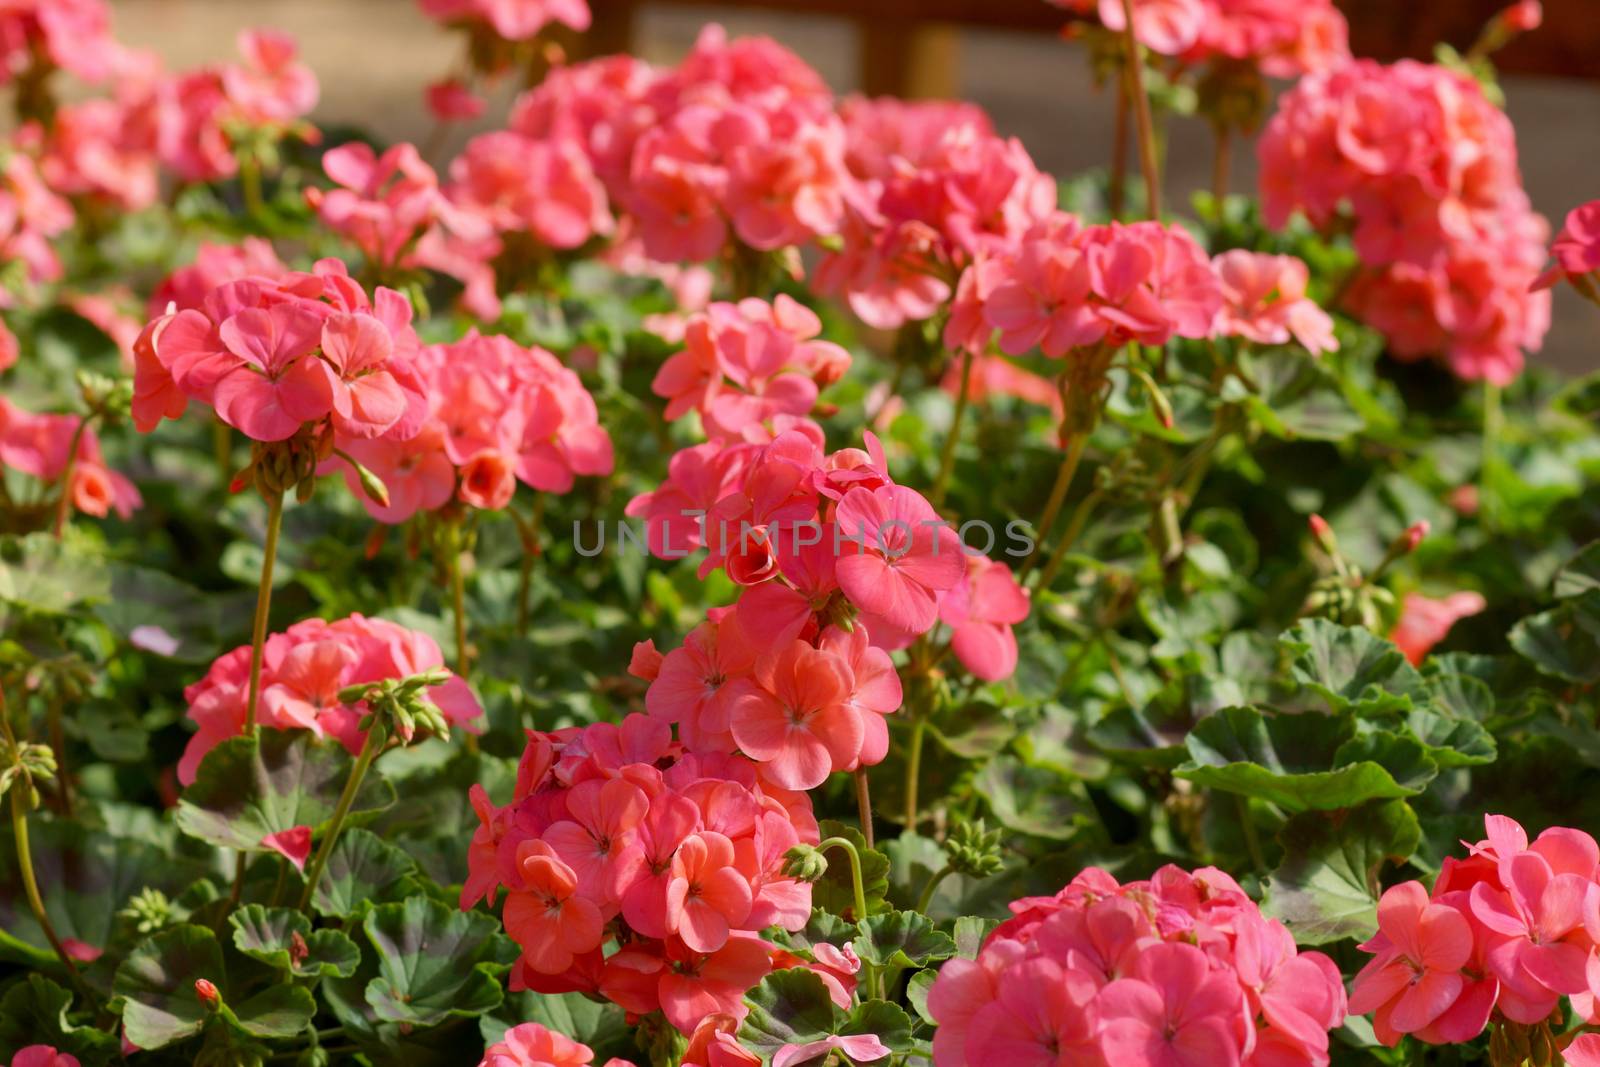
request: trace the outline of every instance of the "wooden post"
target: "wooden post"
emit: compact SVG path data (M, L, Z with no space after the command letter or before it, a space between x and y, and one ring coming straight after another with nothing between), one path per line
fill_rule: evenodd
M948 23L864 17L857 18L859 33L859 77L861 90L869 96L893 95L909 99L953 99L959 97L961 86L959 67L959 30Z
M578 39L584 58L633 52L639 0L590 0L592 23L591 28Z

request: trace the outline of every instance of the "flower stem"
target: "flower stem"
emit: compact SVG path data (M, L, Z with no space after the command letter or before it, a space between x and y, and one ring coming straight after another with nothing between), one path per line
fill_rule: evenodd
M944 879L955 872L953 867L947 864L931 877L921 893L916 908L917 912L926 914L933 898L935 891Z
M449 578L451 586L456 646L456 673L463 678L467 676L469 656L465 602L465 582L461 564L461 528L459 522L453 524L448 536L447 546Z
M1068 526L1059 540L1038 580L1038 588L1044 589L1048 588L1056 576L1069 550L1076 541L1087 521L1102 497L1101 491L1097 488L1085 496L1074 510L1069 520Z
M1490 482L1499 468L1499 450L1504 421L1501 388L1485 380L1483 396L1482 453L1479 481L1481 512L1488 525L1493 525L1494 516L1492 506L1495 496L1490 490Z
M913 832L918 824L919 802L920 765L927 726L927 716L914 712L907 756L905 794L906 802L904 829Z
M1235 794L1238 814L1249 854L1257 872L1263 873L1268 870L1258 833L1251 814L1248 800L1241 794Z
M963 349L960 382L951 425L943 447L940 468L929 500L936 509L942 507L953 471L956 448L964 416L970 400L970 384L974 358L971 350Z
M1111 218L1116 221L1121 218L1125 205L1127 157L1129 97L1125 78L1118 80L1116 96L1114 136L1108 195L1108 207Z
M67 454L60 481L60 490L56 505L53 530L54 537L58 541L63 539L71 508L72 498L72 482L75 472L78 453L84 433L96 413L92 412L80 418L71 437Z
M311 862L298 906L300 911L306 911L359 788L368 770L386 741L386 731L382 722L374 721L368 731L366 739L341 793L327 831Z
M866 767L860 767L854 773L858 810L863 836L868 848L875 848L875 838L873 822L873 813L870 796L870 786Z
M1143 49L1137 38L1133 13L1133 0L1120 0L1124 15L1125 73L1134 113L1138 137L1141 166L1146 186L1147 216L1158 220L1161 215L1161 198L1154 130L1149 100L1145 85Z
M265 492L268 511L264 548L252 632L252 644L245 726L247 734L255 734L263 652L269 618L273 573L278 541L281 529L283 508L283 493L281 489Z
M73 985L92 1002L97 999L84 981L74 961L70 958L47 913L40 893L32 861L27 821L27 795L30 790L30 780L25 776L12 783L11 790L12 823L20 877L31 910L38 924L55 953L67 970Z
M1043 544L1055 522L1063 505L1088 442L1088 433L1079 432L1073 435L1058 471L1057 478L1048 498L1037 529L1039 543L1022 568L1018 576L1019 582L1026 577L1038 559Z
M251 221L260 222L266 213L262 187L262 178L259 161L253 151L245 151L241 156L239 167L239 178L243 204L247 216Z

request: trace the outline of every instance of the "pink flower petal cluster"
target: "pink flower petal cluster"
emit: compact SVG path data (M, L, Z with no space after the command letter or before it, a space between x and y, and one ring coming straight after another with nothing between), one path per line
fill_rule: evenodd
M1267 75L1286 79L1330 69L1349 58L1347 21L1331 0L1133 0L1134 30L1141 43L1154 52L1192 65L1214 60L1241 61L1256 65ZM1050 0L1057 5L1080 14L1096 16L1107 29L1121 33L1126 24L1121 0Z
M591 23L591 15L586 0L418 0L423 14L439 22L483 26L505 40L522 41L534 37L550 24L558 23L578 32L587 31Z
M1389 636L1413 664L1420 664L1431 649L1445 638L1456 622L1484 611L1488 604L1482 595L1473 591L1461 591L1436 599L1416 592L1408 593L1402 602L1400 616Z
M1536 288L1548 288L1565 277L1593 300L1600 301L1600 234L1600 200L1594 200L1573 209L1567 216L1551 247L1551 253L1555 261L1537 280Z
M289 269L278 257L270 241L259 237L246 237L236 244L200 242L192 262L173 270L156 288L147 305L148 318L155 319L171 310L200 309L209 294L226 283L252 277L275 281L289 274Z
M307 201L328 228L356 245L372 265L381 269L413 266L417 261L416 248L433 226L441 224L467 240L484 237L488 231L477 216L457 210L442 193L435 173L412 144L401 142L378 154L364 142L351 142L324 153L323 170L338 186L328 191L313 187L306 190Z
M519 482L541 492L567 493L578 476L604 476L613 471L613 443L599 422L596 405L575 372L543 348L521 346L503 336L483 336L474 331L457 343L424 347L413 364L427 399L427 413L419 433L405 440L383 437L349 442L348 453L383 480L390 493L386 506L361 496L369 513L379 521L398 524L420 510L433 510L456 498L477 509L498 510L508 504ZM343 470L348 485L359 495L359 473L337 458L328 467Z
M88 82L99 84L118 73L124 52L111 35L111 13L104 0L12 0L0 8L0 81L11 81L41 60Z
M1407 60L1388 66L1360 60L1305 79L1283 97L1258 146L1262 190L1268 221L1277 226L1299 210L1318 228L1330 229L1347 216L1353 224L1353 240L1363 265L1345 294L1346 307L1387 336L1396 358L1442 357L1459 377L1507 384L1521 370L1524 350L1538 348L1549 325L1549 298L1529 291L1544 264L1545 222L1532 211L1521 183L1513 127L1469 75Z
M1314 355L1338 349L1331 318L1306 295L1310 273L1304 262L1294 257L1231 249L1214 258L1213 265L1222 291L1223 305L1216 325L1219 335L1241 337L1260 344L1279 345L1295 341Z
M65 475L73 439L77 435L77 453L72 465L71 484L65 488L76 511L102 518L114 511L125 520L142 504L141 496L131 481L106 465L99 439L92 426L79 431L81 417L69 414L35 414L21 409L0 395L0 472L10 468L46 483L56 483Z
M1525 830L1508 816L1485 816L1485 839L1469 847L1468 859L1446 858L1430 895L1420 882L1408 882L1385 891L1378 908L1379 933L1360 948L1375 955L1357 975L1349 998L1352 1013L1371 1013L1378 1038L1391 1047L1407 1034L1429 1044L1462 1043L1476 1038L1495 1012L1514 1023L1536 1024L1552 1016L1566 996L1577 1015L1592 1024L1600 1020L1600 967L1594 966L1600 931L1600 848L1589 834L1573 828L1551 827L1530 844Z
M38 156L40 172L53 190L74 197L89 197L104 201L122 211L138 211L153 205L159 197L159 161L154 151L157 129L135 83L132 89L122 86L117 97L88 99L59 107L46 130L34 124L24 128L16 143Z
M81 1067L79 1060L71 1054L58 1052L54 1047L36 1044L19 1049L11 1059L11 1067Z
M250 277L223 283L204 297L199 308L173 311L150 322L136 346L133 418L140 431L151 431L163 418L179 418L191 398L212 407L219 418L257 441L287 440L308 425L330 425L336 443L387 436L400 441L417 435L428 408L413 364L418 348L409 301L395 291L379 287L371 300L337 260L322 260L311 273L287 273L277 278Z
M471 798L481 823L469 849L469 875L460 896L463 908L507 890L503 913L506 931L524 950L512 973L512 988L552 992L577 991L604 996L639 1016L660 1010L671 1024L688 1035L711 1013L743 1018L743 995L772 969L772 948L758 934L770 925L799 930L810 916L811 886L783 874L785 852L796 845L820 840L808 797L762 782L753 764L736 756L690 754L672 739L670 727L655 717L635 714L621 722L530 734L510 804L497 808L478 785Z
M256 722L280 730L300 729L335 738L354 755L366 739L358 724L366 713L366 703L342 704L338 693L347 686L404 678L445 668L439 645L429 636L386 620L357 614L332 622L309 618L267 638L264 647ZM189 715L199 729L190 739L177 768L180 783L191 785L205 754L224 740L243 734L247 710L251 647L245 644L216 659L202 679L184 689ZM463 678L455 677L426 691L449 723L475 733L482 708Z
M685 349L666 359L652 382L652 391L668 400L665 416L671 420L697 410L708 436L742 440L747 429L780 415L805 416L813 412L819 389L839 379L850 366L851 355L839 345L817 339L823 325L814 312L781 293L772 303L752 298L735 303L717 302L687 320L684 333Z
M1039 171L1018 140L997 137L984 113L971 105L851 98L840 107L847 139L847 161L856 184L847 202L836 251L831 251L818 267L815 282L820 292L845 296L854 312L871 326L886 329L931 317L951 296L956 278L977 256L1012 251L1032 225L1047 217L1057 204L1054 180Z
M1073 215L1058 213L1029 230L1015 252L984 259L967 269L945 335L946 345L983 354L997 331L1000 351L1018 356L1036 349L1056 359L1078 349L1102 346L1114 348L1131 342L1159 346L1175 336L1199 339L1212 336L1224 301L1222 286L1210 260L1186 230L1154 222L1083 227Z
M478 1067L590 1067L594 1054L592 1049L558 1032L550 1030L538 1023L525 1023L507 1029L500 1040L489 1045Z
M1262 1067L1293 1063L1325 1066L1330 1062L1328 1033L1345 1020L1345 992L1337 966L1320 952L1298 952L1288 929L1267 917L1229 876L1212 867L1189 872L1168 865L1147 880L1122 884L1100 869L1088 868L1055 896L1014 901L1012 918L993 931L975 960L957 958L945 963L928 995L928 1010L939 1021L932 1052L940 1067L1009 1067L1014 1064L1070 1063L1087 1067Z
M0 163L0 255L25 265L27 281L34 284L53 282L62 276L62 264L52 244L53 240L72 226L75 216L71 205L53 191L43 178L35 161L24 152L8 152ZM0 288L0 306L9 306L13 296Z

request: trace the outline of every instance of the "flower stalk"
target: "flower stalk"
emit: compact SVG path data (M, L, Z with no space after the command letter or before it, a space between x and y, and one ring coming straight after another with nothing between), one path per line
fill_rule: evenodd
M1125 76L1135 118L1141 167L1146 187L1147 216L1155 220L1161 217L1161 197L1155 136L1149 98L1146 90L1143 47L1136 37L1133 0L1121 0L1124 17Z
M245 725L247 734L254 735L257 727L257 713L264 646L269 618L275 560L281 528L284 502L282 489L264 489L268 512L264 547L252 631L252 641Z
M369 727L365 741L338 800L327 831L309 865L305 883L298 905L299 911L306 911L360 787L368 771L386 742L387 732L384 722L376 716Z

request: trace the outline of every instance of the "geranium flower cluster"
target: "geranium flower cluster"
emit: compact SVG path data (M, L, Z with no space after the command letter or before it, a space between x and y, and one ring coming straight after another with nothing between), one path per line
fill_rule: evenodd
M150 431L164 418L179 418L191 399L213 408L219 418L258 442L289 440L308 425L331 429L331 442L340 443L387 436L400 441L416 435L427 412L427 400L412 364L418 349L409 302L397 292L379 286L371 300L338 260L323 260L309 273L286 273L277 278L250 277L224 283L203 297L200 307L174 311L150 322L137 344L133 417L140 431Z
M143 501L132 481L107 466L94 427L83 425L82 416L67 414L36 414L21 409L0 395L0 473L13 469L47 484L57 483L65 474L76 441L76 455L71 464L71 484L63 488L76 510L101 518L113 511L126 520Z
M595 403L575 373L542 348L521 346L503 336L481 336L474 330L459 342L423 348L413 364L428 406L420 431L405 440L386 436L348 441L348 454L378 477L388 489L388 503L377 502L360 493L360 473L339 456L330 461L329 468L342 470L349 486L374 518L387 523L401 523L417 512L438 509L454 498L479 509L497 510L508 505L519 481L536 490L560 494L570 490L577 475L607 475L613 470L613 442L599 422Z
M440 22L487 28L499 37L513 41L526 40L535 36L551 23L560 23L577 32L588 30L592 17L585 0L418 0L420 8L425 15Z
M1013 917L991 932L976 960L952 959L943 966L928 996L928 1010L939 1022L932 1051L939 1067L983 1067L1045 1062L1124 1067L1226 1067L1329 1063L1328 1032L1344 1022L1346 995L1337 966L1320 952L1299 952L1285 926L1265 917L1231 877L1213 867L1187 871L1168 865L1147 880L1122 884L1100 869L1086 869L1056 896L1013 901Z
M154 56L127 53L113 96L67 103L59 108L47 128L32 123L18 132L16 146L40 159L40 167L53 188L67 195L105 200L127 211L153 205L159 193L159 172L164 169L183 182L208 182L230 177L238 172L238 149L250 140L275 140L294 130L309 138L316 134L303 120L318 101L318 83L310 68L298 61L294 39L276 31L245 30L237 38L241 61L165 75Z
M1600 304L1600 200L1594 200L1573 209L1568 215L1551 248L1555 262L1541 275L1536 284L1539 289L1549 288L1564 278L1589 300Z
M1028 231L1016 252L976 263L963 277L945 334L946 345L983 354L997 331L1000 351L1017 356L1036 349L1056 359L1078 349L1097 347L1113 349L1131 342L1159 346L1176 336L1200 339L1212 336L1225 301L1223 289L1208 257L1187 231L1155 222L1082 226L1075 216L1060 211ZM1281 313L1286 333L1289 310L1256 306L1270 301L1270 294L1242 295L1234 284L1235 323L1246 320L1277 337L1270 320ZM1304 316L1304 304L1284 299L1287 307Z
M1589 834L1574 828L1550 827L1530 843L1524 828L1507 816L1485 816L1485 838L1470 847L1467 859L1446 858L1431 893L1415 880L1386 890L1378 905L1378 934L1360 948L1375 955L1357 975L1349 998L1352 1012L1371 1013L1378 1038L1391 1047L1407 1034L1430 1044L1461 1043L1477 1037L1495 1012L1514 1023L1529 1025L1545 1022L1567 997L1575 1013L1590 1024L1600 1023L1600 970L1594 953L1600 938L1600 848Z
M1533 212L1521 184L1513 129L1507 117L1487 100L1474 78L1442 67L1406 61L1389 66L1363 60L1305 78L1282 99L1258 146L1265 211L1270 224L1281 225L1297 210L1319 228L1332 229L1348 216L1362 265L1345 294L1347 308L1387 336L1391 353L1404 360L1440 355L1459 377L1507 384L1522 367L1524 350L1538 349L1549 324L1549 297L1529 291L1544 263L1545 222Z
M957 275L976 258L1012 252L1028 229L1048 216L1057 203L1054 179L1040 172L1019 141L997 136L984 112L969 104L852 98L839 107L846 135L846 161L854 181L835 246L818 266L815 283L819 292L844 296L863 322L883 330L929 318L950 299Z
M1331 69L1349 58L1348 23L1331 0L1132 0L1134 31L1140 42L1155 53L1192 64L1218 60L1250 63L1271 77L1290 78ZM1108 30L1120 32L1127 26L1121 0L1050 0L1057 5L1082 15L1095 15Z
M125 53L111 35L109 10L103 0L13 0L0 13L0 82L11 82L41 60L91 83L103 82L117 73Z
M502 921L523 952L512 972L511 988L553 992L577 991L604 996L638 1016L658 1011L687 1035L710 1013L744 1016L743 995L772 969L774 948L758 936L768 926L800 930L811 915L811 885L783 874L786 850L820 840L808 796L764 783L753 764L739 757L687 753L661 720L635 713L620 723L529 734L511 803L497 809L478 785L470 795L481 822L469 849L469 876L460 895L464 909L507 890Z
M590 1067L595 1053L590 1047L537 1023L525 1023L507 1029L500 1040L488 1045L478 1067ZM623 1067L628 1061L615 1058L607 1061L605 1067Z
M29 155L12 151L0 163L0 252L8 261L23 264L25 280L35 285L57 281L62 275L62 265L52 241L72 226L75 216L70 203L52 191L39 172L38 166ZM0 307L10 307L16 296L7 288L0 288ZM0 353L0 371L14 362L14 352L9 359Z
M716 259L734 238L746 247L764 252L804 243L838 230L850 177L844 163L845 134L822 79L790 52L765 37L729 41L719 27L708 27L680 66L667 71L621 56L561 68L518 101L508 131L485 135L471 143L451 173L458 203L485 205L503 233L526 232L550 247L571 248L608 229L613 216L621 218L622 240L639 242L648 257L666 263Z
M737 440L778 416L807 416L814 410L819 390L841 378L852 362L849 353L837 344L817 339L823 325L815 313L783 294L770 303L752 298L735 303L716 302L684 324L684 349L664 361L652 383L653 392L668 400L665 417L672 420L696 410L708 436Z
M282 730L306 730L336 739L353 754L360 751L365 738L359 724L368 711L364 702L344 704L338 696L346 687L444 670L442 651L432 637L390 621L356 614L330 623L319 618L307 619L265 639L256 721L260 725ZM203 678L185 689L189 717L197 726L178 765L178 779L184 786L193 783L205 754L221 742L245 732L251 648L245 644L216 659ZM453 676L441 684L428 687L427 695L448 722L473 732L482 708L464 679Z

